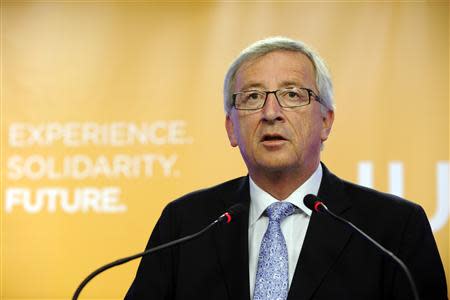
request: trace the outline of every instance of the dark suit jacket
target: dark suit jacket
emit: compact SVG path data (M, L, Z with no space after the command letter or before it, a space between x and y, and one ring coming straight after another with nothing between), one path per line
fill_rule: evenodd
M129 300L151 299L156 300L168 299L249 300L248 233L248 210L228 224L220 224L197 239L145 257L141 261L136 277L125 298ZM410 287L402 270L388 258L347 227L325 215L313 213L308 228L289 293L288 300L351 299L394 299L413 300ZM421 207L403 199L349 183L333 175L323 166L323 177L318 195L330 210L352 222L403 260L410 269L417 285L422 300L434 300L447 299L446 281L442 264L426 215ZM240 202L249 207L249 177L241 177L210 188L190 193L171 203L165 208L150 238L147 248L196 232L214 220L233 204Z

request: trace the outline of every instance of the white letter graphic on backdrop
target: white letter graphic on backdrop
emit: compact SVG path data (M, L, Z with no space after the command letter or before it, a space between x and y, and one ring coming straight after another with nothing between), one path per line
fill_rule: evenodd
M436 231L443 227L446 223L448 219L449 213L449 204L450 200L449 195L450 182L449 177L449 162L441 161L437 163L436 173L437 180L436 184L437 192L437 204L436 211L434 215L430 220L430 224L433 230Z
M437 231L445 225L448 219L449 213L449 201L450 203L449 190L450 185L449 178L449 161L438 161L436 169L436 193L437 201L435 214L430 219L430 224L433 231ZM398 161L389 162L389 193L402 197L404 193L404 187L403 164ZM370 161L362 161L358 163L358 183L369 188L373 188L373 163Z

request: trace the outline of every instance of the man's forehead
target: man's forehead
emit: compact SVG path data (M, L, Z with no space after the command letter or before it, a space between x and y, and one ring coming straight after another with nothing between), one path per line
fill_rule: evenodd
M262 81L256 80L252 78L247 78L247 80L239 82L239 87L242 89L253 89L251 88L259 89L263 89L267 88L265 84ZM288 79L279 81L278 84L279 87L303 87L302 84L302 80L297 80L299 79L291 78L293 79Z
M299 85L306 79L315 80L315 72L314 67L310 59L304 53L284 50L276 50L249 60L245 62L238 68L235 78L235 87L263 87L264 83L262 82L264 79L271 78L276 75L281 76L279 84L284 85ZM268 67L275 73L273 74L265 72ZM275 74L276 70L282 71Z

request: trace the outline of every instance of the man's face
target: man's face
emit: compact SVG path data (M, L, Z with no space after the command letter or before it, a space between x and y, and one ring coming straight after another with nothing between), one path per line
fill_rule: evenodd
M251 175L256 172L303 171L309 172L314 170L320 160L321 143L326 140L330 132L334 117L333 112L322 113L320 103L313 99L309 105L296 108L280 108L274 94L269 94L264 107L255 111L237 110L233 108L226 118L226 128L230 142L233 147L239 146L243 158ZM258 90L271 91L290 87L309 88L317 95L319 94L315 83L315 70L310 60L302 53L287 51L275 51L243 64L237 71L234 92L250 90Z

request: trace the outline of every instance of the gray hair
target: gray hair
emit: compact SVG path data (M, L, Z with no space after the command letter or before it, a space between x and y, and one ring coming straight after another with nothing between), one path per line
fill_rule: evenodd
M323 106L328 110L334 111L335 106L333 99L333 88L330 75L324 61L312 49L302 42L283 37L271 37L256 42L244 49L231 65L228 70L225 77L223 95L224 93L224 107L226 114L230 113L232 106L232 98L237 71L244 63L255 59L274 51L278 51L283 50L288 51L299 52L307 56L313 64L316 74L316 83Z

